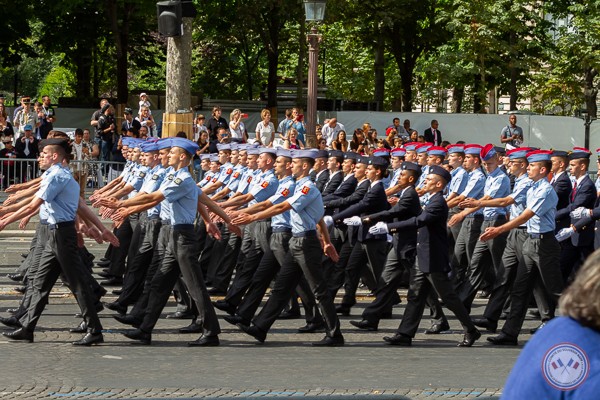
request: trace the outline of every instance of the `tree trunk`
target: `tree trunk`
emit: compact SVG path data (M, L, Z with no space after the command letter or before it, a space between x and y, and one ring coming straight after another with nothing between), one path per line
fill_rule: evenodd
M168 113L175 113L179 110L190 110L191 104L191 95L190 91L191 75L192 30L192 18L183 18L183 36L179 37L168 37L167 47L166 88L166 106L165 111Z
M453 88L452 97L451 112L454 113L461 113L462 111L462 105L464 97L464 87L455 87Z
M123 104L127 103L128 97L128 47L130 14L132 10L132 6L126 4L123 10L117 10L118 5L116 0L108 0L108 6L107 8L108 16L111 26L116 47L117 69L117 104ZM119 17L121 17L121 22L119 25Z
M377 104L377 111L383 110L383 105L385 94L385 61L384 56L385 44L383 35L379 34L376 42L374 48L374 76L375 80L374 95L374 100Z
M483 106L485 102L482 98L482 77L479 73L474 76L473 89L473 113L482 113L484 110Z
M594 86L594 78L598 75L598 71L594 68L588 67L585 71L584 96L588 115L593 119L597 118L597 102L598 88Z
M89 99L91 95L91 78L92 58L92 54L88 52L84 53L80 53L75 56L76 80L75 94L77 98L82 99Z
M402 94L402 112L412 112L412 88L414 68L414 63L404 62L402 63L398 62L399 66L401 80Z

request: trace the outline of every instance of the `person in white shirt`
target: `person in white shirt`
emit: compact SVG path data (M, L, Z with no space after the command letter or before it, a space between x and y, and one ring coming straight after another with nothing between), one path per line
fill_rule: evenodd
M332 118L322 127L321 131L324 138L326 138L328 148L331 148L331 142L336 139L339 132L343 130L345 131L345 127L340 123L338 123L336 118Z
M246 141L247 137L247 133L245 125L241 120L248 114L242 114L240 109L235 109L230 113L229 129L231 134L231 138L232 142L242 143Z
M261 116L262 120L257 124L256 131L256 142L266 147L272 147L273 145L275 129L273 124L271 121L271 112L267 109L262 109Z

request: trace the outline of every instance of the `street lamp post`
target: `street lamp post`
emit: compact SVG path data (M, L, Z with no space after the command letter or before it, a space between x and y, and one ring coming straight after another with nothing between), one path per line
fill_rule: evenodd
M317 144L315 131L317 116L317 94L318 72L318 57L319 47L322 37L318 32L316 25L313 25L310 32L307 36L309 49L308 53L309 57L308 85L307 108L307 119L306 143L307 147L317 148ZM326 0L303 0L305 8L306 18L306 22L321 22L324 17Z
M590 127L593 120L593 119L587 111L588 110L584 110L580 113L582 114L582 118L584 122L584 147L589 150L590 142Z

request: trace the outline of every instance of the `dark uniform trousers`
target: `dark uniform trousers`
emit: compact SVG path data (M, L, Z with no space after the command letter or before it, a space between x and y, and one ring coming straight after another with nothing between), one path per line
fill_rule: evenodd
M289 252L289 241L292 236L291 231L272 232L270 243L270 249L266 251L252 279L251 284L238 308L236 313L246 321L250 321L254 316L261 303L263 297L271 282L280 270L281 266ZM307 323L322 323L322 318L318 310L315 298L312 292L305 289L302 284L296 290L301 298L303 306L305 310L305 318Z
M502 331L506 334L514 337L518 336L527 311L536 279L540 277L551 298L550 307L552 314L563 289L563 283L560 268L560 247L554 236L554 231L539 235L540 238L529 236L523 245L523 263L519 264L511 295L511 310Z
M122 277L125 270L125 264L130 245L132 240L133 230L131 222L131 216L124 219L123 223L115 230L114 234L119 240L119 247L113 247L110 253L110 264L108 273L113 276Z
M467 270L465 280L458 286L458 294L466 308L470 312L472 304L478 291L490 275L492 288L494 288L496 282L502 282L504 275L503 254L506 247L508 233L504 233L488 241L477 241ZM486 220L482 223L480 232L484 232L489 227L497 227L503 225L507 219L503 216L492 220ZM489 260L491 259L493 270L489 270L490 265ZM486 257L489 253L490 257Z
M140 329L145 332L151 332L159 318L161 313L180 274L187 287L190 296L196 305L205 336L217 336L220 332L220 326L214 309L210 300L200 266L199 259L200 249L198 245L198 238L195 233L193 224L173 226L162 264L154 276L151 285L147 309Z
M374 284L376 289L385 263L388 252L388 242L384 239L371 239L364 242L357 242L353 248L346 269L346 279L344 283L345 292L341 304L344 306L350 307L356 304L356 292L362 273L367 267L370 279Z
M38 229L36 229L36 233L33 238L30 244L30 250L27 257L22 262L17 270L17 273L23 276L27 279L27 272L31 264L33 256L33 252L36 246L38 238ZM39 229L39 224L38 227Z
M50 226L49 237L40 259L39 267L33 282L31 300L28 312L19 320L24 327L33 331L47 303L50 292L61 272L65 275L75 296L88 327L88 332L100 333L102 329L101 323L95 310L95 301L94 296L90 291L89 286L82 278L85 270L79 256L75 226L72 221Z
M325 273L325 278L332 298L334 299L337 293L344 283L346 275L345 271L349 261L354 246L352 242L353 227L350 227L345 231L335 226L330 230L331 240L339 255L339 259L337 263L328 258L325 259L323 266Z
M158 217L149 219L145 222L145 232L143 236L143 240L132 261L128 262L128 266L123 283L122 291L117 300L121 305L126 306L134 304L142 293L145 279L148 269L151 263L158 236L161 226L161 221Z
M455 291L447 273L443 272L424 273L415 265L411 271L411 281L408 293L408 302L400 325L397 332L410 337L414 337L418 329L428 297L432 291L435 291L443 301L446 307L452 311L460 322L466 332L475 329L475 328L466 309L464 307Z
M474 216L469 216L464 219L458 236L454 248L455 264L453 265L454 271L453 271L456 284L460 284L466 277L466 272L471 262L472 255L479 238L483 221L483 215L476 215Z
M224 292L227 290L237 263L238 255L240 251L242 241L241 237L229 232L226 224L223 224L221 231L222 237L221 241L224 247L219 253L215 253L215 257L211 257L211 266L208 267L209 273L207 280L211 282L213 287Z
M397 290L401 282L404 271L411 269L415 262L415 253L411 256L402 258L398 257L396 250L392 248L389 252L386 264L383 270L375 293L376 299L366 307L362 314L362 318L374 324L378 324L382 316L391 312L394 302L398 296Z
M462 221L448 228L448 233L449 253L449 257L453 266L453 270L459 264L455 256L454 248L463 223ZM454 215L460 212L462 210L457 206L449 209L449 219Z
M152 258L147 271L143 286L143 289L141 294L135 303L129 314L142 320L148 305L148 301L150 293L152 281L163 261L164 257L171 233L172 227L169 220L162 220Z
M41 256L49 237L49 228L47 223L41 222L38 226L36 231L37 233L35 237L36 247L30 253L28 257L30 260L30 265L27 272L27 288L19 306L18 310L15 314L15 318L19 319L26 314L29 308L33 291L33 285L34 279L38 272Z
M286 305L304 273L320 309L326 326L326 335L330 337L337 337L341 335L339 320L336 313L334 304L324 279L321 265L322 255L322 248L315 231L310 231L303 237L292 237L289 242L289 252L286 256L276 280L269 299L258 315L253 320L254 325L266 332L268 331Z
M251 228L244 232L244 237L246 234L254 236L248 251L245 255L244 262L236 272L234 279L226 295L225 299L229 304L237 307L241 302L248 288L265 252L270 251L269 242L271 234L271 218L263 220L257 221Z

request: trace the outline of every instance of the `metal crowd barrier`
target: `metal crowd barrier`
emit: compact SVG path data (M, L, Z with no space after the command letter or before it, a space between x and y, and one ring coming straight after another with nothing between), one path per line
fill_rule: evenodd
M89 189L97 189L119 176L123 169L125 164L121 162L88 160L82 161L75 161L71 160L69 164L71 171L78 182ZM12 184L22 183L37 178L41 173L36 159L0 158L0 191L3 191Z

